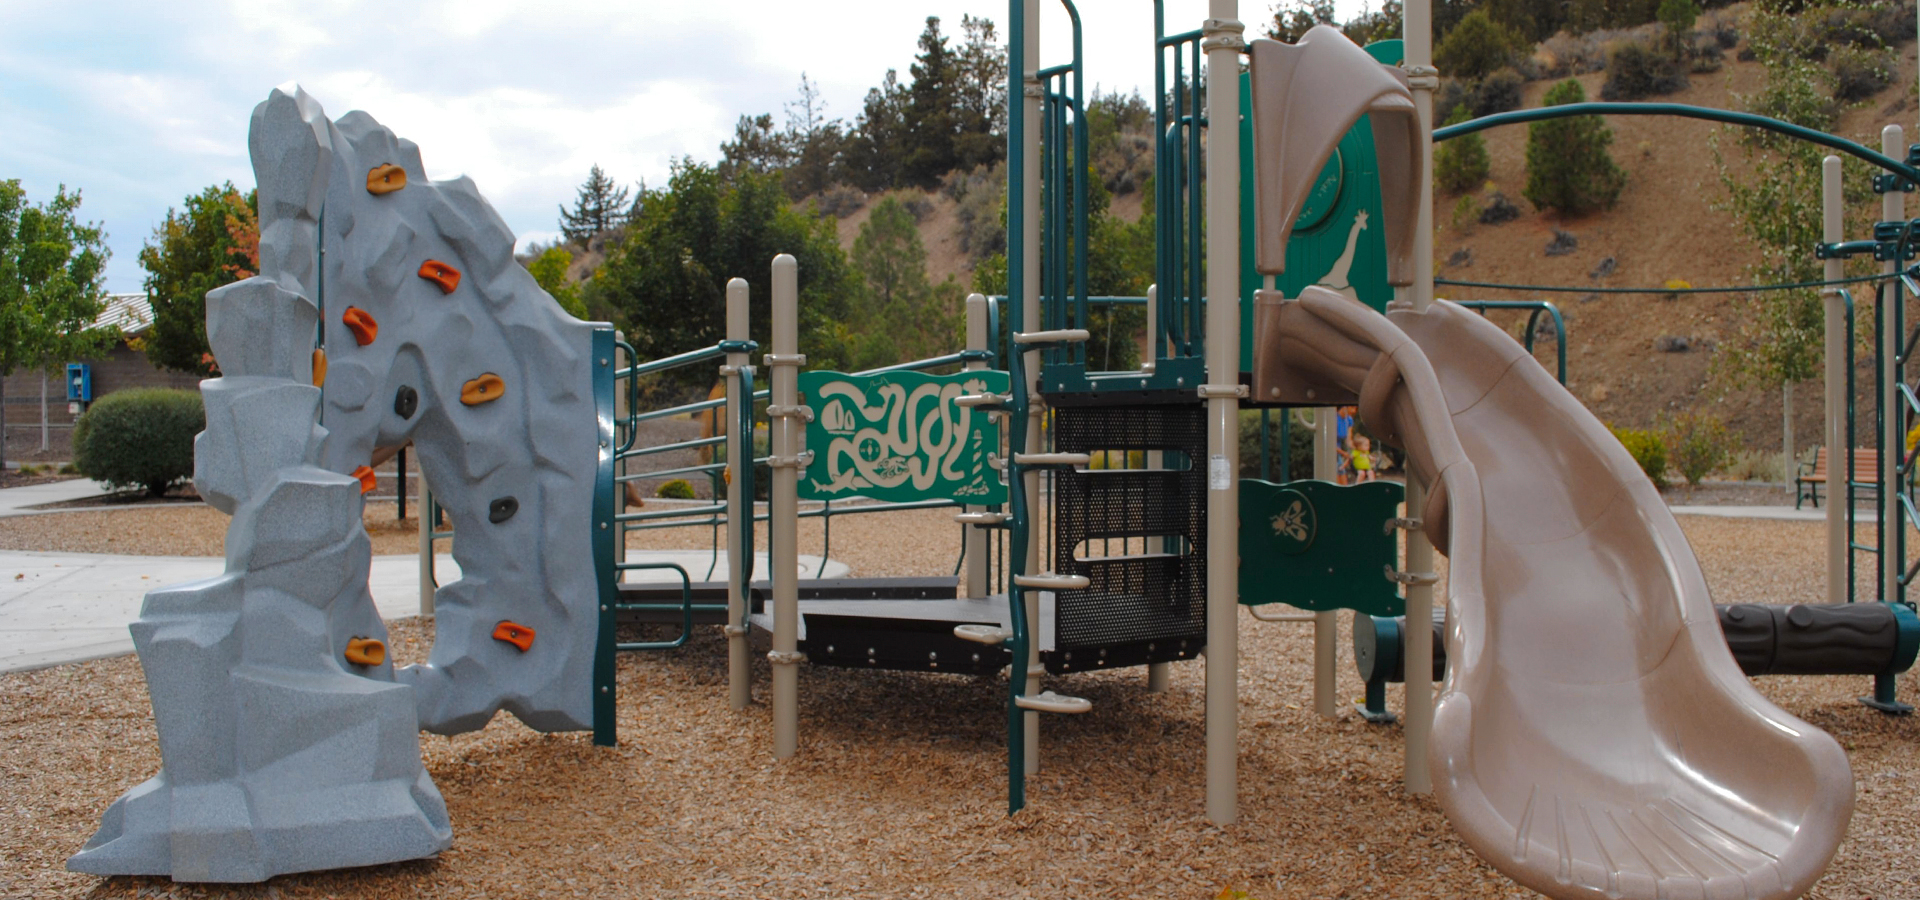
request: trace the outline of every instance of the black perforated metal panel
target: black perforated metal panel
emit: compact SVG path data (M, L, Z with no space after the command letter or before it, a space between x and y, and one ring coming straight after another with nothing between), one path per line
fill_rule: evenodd
M1057 592L1054 650L1044 655L1048 671L1061 672L1188 658L1199 651L1205 636L1205 408L1197 404L1180 406L1055 408L1054 449L1059 452L1105 452L1115 467L1127 458L1123 451L1167 451L1161 469L1063 471L1054 476L1054 572L1087 576L1092 581L1088 589Z

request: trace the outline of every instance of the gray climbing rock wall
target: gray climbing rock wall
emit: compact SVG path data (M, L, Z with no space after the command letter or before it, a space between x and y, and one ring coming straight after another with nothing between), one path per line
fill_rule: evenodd
M208 429L196 439L196 487L211 504L230 515L226 575L149 593L132 634L147 676L162 753L162 772L115 801L69 868L96 874L156 874L188 881L258 881L280 874L429 857L450 845L446 806L419 760L419 729L448 733L480 728L502 707L542 731L589 728L597 597L590 538L594 470L599 450L590 379L591 327L566 315L511 258L512 236L467 179L429 183L416 148L356 111L333 123L303 90L278 88L254 112L249 143L259 188L261 275L208 294L208 333L224 376L203 383ZM466 576L437 593L437 640L427 665L394 670L384 654L385 630L366 588L371 546L364 530L361 470L375 450L409 440L456 529L454 552Z

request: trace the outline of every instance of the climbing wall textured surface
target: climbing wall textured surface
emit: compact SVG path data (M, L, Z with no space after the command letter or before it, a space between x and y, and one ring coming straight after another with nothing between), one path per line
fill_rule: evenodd
M420 763L419 729L448 733L479 728L503 707L542 731L591 727L591 674L597 606L590 536L594 470L599 450L591 388L591 327L566 315L511 258L512 235L467 179L430 183L416 148L357 111L333 123L303 90L278 88L254 112L249 143L259 189L261 275L208 294L208 334L224 376L203 383L208 428L196 441L195 485L210 504L232 516L224 576L149 593L132 633L148 680L162 751L162 772L118 799L69 868L95 874L156 874L186 881L258 881L282 873L373 864L433 855L451 844L445 804ZM394 670L385 653L386 632L366 588L371 551L361 517L372 451L409 441L457 533L453 551L466 576L436 593L437 641L427 665Z

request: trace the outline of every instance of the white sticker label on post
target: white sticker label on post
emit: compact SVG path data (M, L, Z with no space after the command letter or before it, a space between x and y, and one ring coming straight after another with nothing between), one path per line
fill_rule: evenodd
M1228 490L1231 486L1231 473L1227 458L1223 455L1212 455L1210 459L1209 472L1209 489L1219 491Z

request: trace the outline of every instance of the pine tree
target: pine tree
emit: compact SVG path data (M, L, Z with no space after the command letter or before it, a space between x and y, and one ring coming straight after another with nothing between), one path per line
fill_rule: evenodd
M998 162L1005 157L1006 94L1007 78L1005 48L997 43L997 32L992 20L963 15L962 23L964 38L955 55L955 167L965 170Z
M846 143L843 122L827 118L827 105L816 84L802 71L798 99L786 104L787 126L785 137L790 155L784 181L789 195L796 200L821 192L831 183L836 165Z
M771 113L755 116L742 115L737 122L734 140L722 144L722 161L719 168L722 177L729 178L744 170L760 174L778 171L785 168L791 160L792 154L787 135L775 130Z
M1530 125L1526 153L1528 179L1523 193L1538 209L1555 209L1571 216L1613 206L1623 188L1626 176L1607 151L1614 135L1599 116L1577 116L1536 122ZM1585 101L1585 93L1577 79L1569 78L1550 89L1542 100L1545 107Z
M626 223L629 213L629 190L618 186L594 163L587 181L580 186L574 210L570 212L561 206L561 230L568 241L586 247L595 236Z
M862 112L843 158L844 180L865 191L872 192L885 190L899 183L903 157L907 149L908 89L898 83L897 72L889 69L881 86L870 89L865 99Z
M1434 151L1434 170L1436 183L1445 192L1458 194L1476 189L1485 182L1490 173L1490 158L1483 138L1478 132L1452 139L1436 145ZM1468 121L1468 111L1465 104L1460 104L1444 123L1450 126Z
M918 42L920 51L910 69L913 81L909 90L907 159L902 173L906 182L923 186L934 184L956 165L955 140L956 61L941 31L939 17L929 16Z

